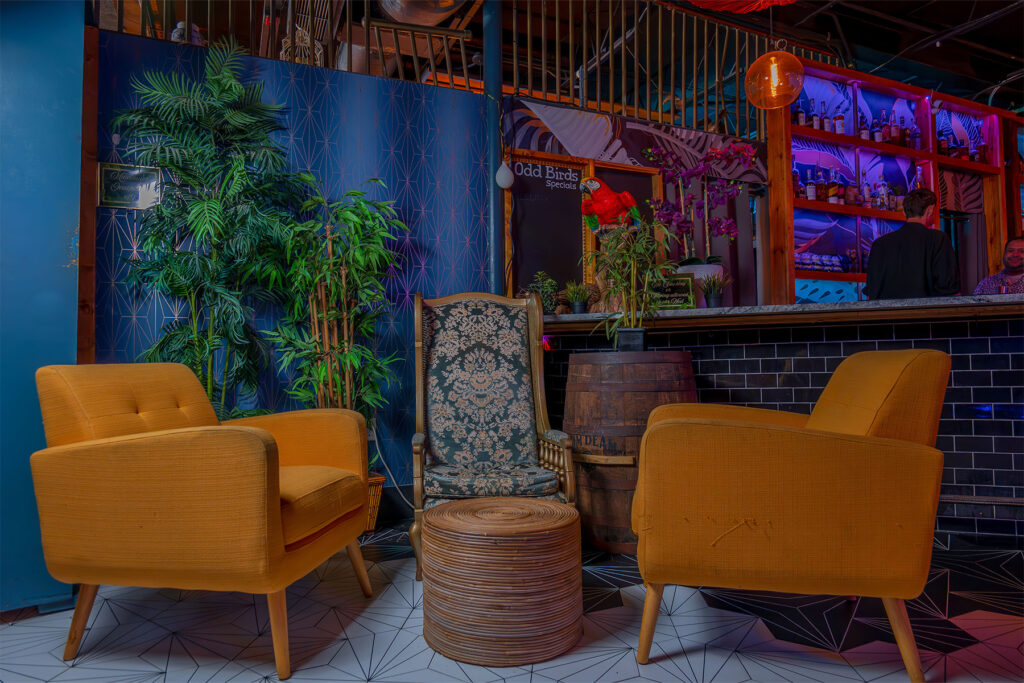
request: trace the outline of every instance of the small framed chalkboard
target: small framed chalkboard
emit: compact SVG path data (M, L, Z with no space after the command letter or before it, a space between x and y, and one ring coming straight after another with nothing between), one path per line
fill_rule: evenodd
M684 309L695 308L694 277L692 273L674 273L669 275L666 283L662 286L657 288L662 300L662 304L665 309Z
M102 207L138 209L146 209L160 202L161 197L160 176L161 169L154 167L138 166L101 162L99 166L99 181L98 185L99 197L98 205Z

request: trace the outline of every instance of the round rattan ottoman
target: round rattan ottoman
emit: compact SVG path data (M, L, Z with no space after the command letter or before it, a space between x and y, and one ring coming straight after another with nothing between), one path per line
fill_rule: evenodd
M582 634L582 579L579 514L573 506L553 501L508 497L464 499L434 507L425 513L422 533L424 638L430 647L453 660L484 666L513 666L539 662L554 657L570 649Z

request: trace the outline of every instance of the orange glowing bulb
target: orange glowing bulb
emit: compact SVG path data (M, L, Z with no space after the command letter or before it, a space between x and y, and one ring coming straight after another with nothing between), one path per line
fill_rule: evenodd
M762 109L772 109L787 106L798 98L802 89L804 77L803 65L794 55L783 51L773 51L759 57L748 69L744 82L747 99L756 107Z

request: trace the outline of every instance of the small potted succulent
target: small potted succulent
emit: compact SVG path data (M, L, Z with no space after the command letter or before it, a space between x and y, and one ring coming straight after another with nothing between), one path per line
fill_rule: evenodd
M585 314L587 311L587 303L590 297L590 288L584 283L577 281L571 281L566 284L566 299L568 300L572 314Z
M697 280L698 286L703 293L708 308L722 307L722 297L725 289L732 281L730 276L724 272L721 274L711 273Z

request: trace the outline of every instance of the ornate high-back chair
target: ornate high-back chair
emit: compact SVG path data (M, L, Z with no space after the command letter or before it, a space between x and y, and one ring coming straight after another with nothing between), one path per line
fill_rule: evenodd
M569 435L550 429L544 393L542 354L542 309L536 293L527 299L513 299L485 293L464 293L426 301L417 293L415 300L416 383L416 433L413 438L414 493L415 513L410 538L417 557L417 580L420 576L421 554L420 532L424 510L455 499L494 496L525 496L576 502Z

